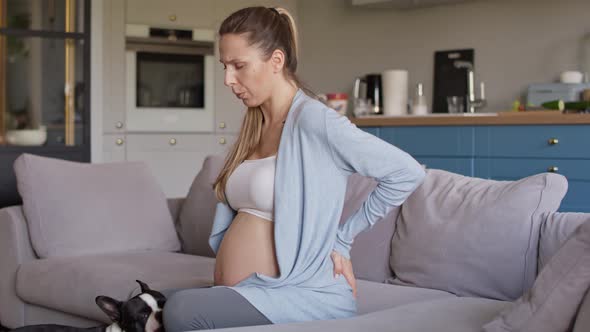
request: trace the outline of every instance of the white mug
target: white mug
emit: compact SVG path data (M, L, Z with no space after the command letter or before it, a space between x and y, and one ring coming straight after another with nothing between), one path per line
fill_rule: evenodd
M395 70L387 70L382 72L383 103L383 114L387 116L392 116L407 115L408 93L408 70L393 69Z

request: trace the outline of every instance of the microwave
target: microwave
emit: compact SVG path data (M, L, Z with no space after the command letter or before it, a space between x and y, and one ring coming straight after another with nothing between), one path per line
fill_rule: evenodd
M205 29L190 29L186 30L161 28L144 25L128 24L126 28L126 87L127 91L126 114L126 127L128 132L214 132L214 80L215 46L214 31Z

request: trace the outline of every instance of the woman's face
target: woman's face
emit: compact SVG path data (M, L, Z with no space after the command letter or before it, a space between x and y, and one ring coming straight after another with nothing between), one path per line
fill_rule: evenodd
M273 75L273 67L271 59L264 61L262 53L255 45L249 46L246 39L243 35L233 34L225 34L220 38L219 45L220 61L224 66L224 84L232 89L232 91L243 103L249 107L259 106L270 97L274 81L276 80L276 75Z

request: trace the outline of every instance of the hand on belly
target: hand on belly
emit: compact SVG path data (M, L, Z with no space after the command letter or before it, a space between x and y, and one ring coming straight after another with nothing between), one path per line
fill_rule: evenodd
M220 285L233 286L255 272L274 277L278 275L279 271L274 248L274 223L270 221L248 213L239 212L236 216L223 238L216 259L214 279L214 285Z

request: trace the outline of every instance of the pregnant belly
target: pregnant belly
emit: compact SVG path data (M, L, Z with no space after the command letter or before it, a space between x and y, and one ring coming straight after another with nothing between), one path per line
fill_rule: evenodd
M234 219L225 234L216 257L214 280L214 285L218 285L233 286L253 273L257 272L268 276L277 277L279 273L275 252L274 243L274 224L273 222L249 213L243 212L239 212Z

